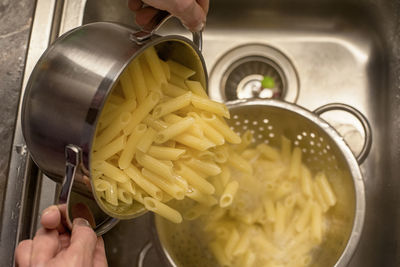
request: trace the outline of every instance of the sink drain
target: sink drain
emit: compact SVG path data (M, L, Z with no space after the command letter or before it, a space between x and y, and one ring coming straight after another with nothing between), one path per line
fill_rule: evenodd
M297 73L288 58L279 51L271 47L263 45L253 44L238 47L225 54L216 64L211 72L210 77L209 95L213 99L220 101L226 101L240 99L258 98L262 99L269 98L278 98L290 102L296 102L298 93L299 85Z

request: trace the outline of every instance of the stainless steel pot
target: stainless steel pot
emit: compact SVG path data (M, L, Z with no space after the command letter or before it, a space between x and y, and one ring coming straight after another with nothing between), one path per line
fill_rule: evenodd
M118 80L119 76L130 62L150 46L154 46L162 58L175 60L195 70L196 74L194 78L199 81L206 89L207 83L205 64L200 52L201 46L201 33L193 33L194 42L181 36L159 36L153 33L169 16L165 13L160 13L153 22L141 31L137 31L120 24L105 22L92 23L72 30L59 38L46 50L36 65L31 75L24 95L22 111L22 128L24 137L31 156L34 161L44 173L55 181L63 184L59 199L60 204L69 204L71 190L84 195L95 203L88 204L97 219L96 224L96 234L102 234L109 230L118 220L112 217L117 217L126 219L140 215L143 210L141 205L136 206L129 216L124 216L103 207L92 193L93 189L91 181L90 168L92 145L98 119L104 104L110 92ZM68 211L67 222L71 226L71 219Z
M312 112L294 104L275 100L241 100L226 103L231 113L231 119L227 122L238 132L243 132L248 129L252 130L257 142L267 142L274 146L280 146L280 136L283 135L290 139L295 146L299 146L303 153L302 158L310 169L314 172L324 171L337 194L337 205L329 212L330 222L324 242L314 251L312 266L346 266L354 253L361 235L365 213L365 190L361 172L359 166L366 159L371 147L372 138L370 125L364 116L357 110L347 105L334 103L323 106ZM195 221L186 221L178 225L171 223L160 217L156 216L153 222L154 243L168 266L219 266L208 251L201 230L201 226ZM365 140L363 148L359 155L355 157L343 139L327 122L320 118L321 114L331 110L341 110L349 112L359 120L364 129ZM137 266L143 266L143 259L151 244L145 246Z

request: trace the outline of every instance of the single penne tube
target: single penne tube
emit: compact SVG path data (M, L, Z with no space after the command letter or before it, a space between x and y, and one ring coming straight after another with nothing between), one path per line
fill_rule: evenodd
M112 123L105 129L103 131L100 135L95 138L94 143L94 147L98 150L102 148L104 146L109 143L116 137L117 137L121 130L125 128L128 124L132 118L131 114L128 112L123 112Z
M233 255L234 250L239 241L240 237L239 233L236 228L233 228L230 232L224 248L225 254L226 255L228 259L232 260L234 256Z
M252 174L253 173L253 169L251 164L237 153L231 150L230 155L228 158L228 164L238 170L248 174Z
M116 110L116 108L117 110L119 105L112 103L108 101L107 101L104 106L102 110L101 116L104 116L106 114ZM135 102L137 102L134 99L133 100ZM132 99L129 99L131 100L132 100Z
M145 99L133 112L131 118L127 124L128 125L123 128L125 134L130 134L137 125L142 122L142 121L150 112L156 105L159 102L160 98L160 94L155 92L150 92L148 96Z
M191 126L187 128L185 132L199 138L204 138L204 134L202 129L201 129L199 125L198 125L194 122ZM165 115L163 118L167 123L172 124L179 122L184 119L184 118L175 114L172 113ZM188 112L184 114L187 115L192 112ZM194 119L194 120L196 119L191 116L188 116Z
M171 97L177 97L182 95L188 92L187 90L180 87L176 85L171 83L167 83L167 84L162 85L161 89L163 93L164 94Z
M158 175L159 175L169 182L174 183L176 179L171 166L169 166L161 161L151 156L140 151L139 150L136 154L136 159L139 164L144 167Z
M324 213L328 211L329 210L329 206L325 200L321 191L321 190L315 181L313 183L313 194L316 201L320 206L322 210Z
M108 102L118 105L119 105L125 102L126 100L122 97L115 94L112 94L108 97L107 102ZM120 87L120 82L118 84Z
M233 256L236 256L244 254L249 248L250 244L251 236L251 229L249 226L240 236L240 237L233 251Z
M145 192L140 190L141 189L138 189L135 194L134 196L133 194L133 199L138 202L142 204L144 204L144 197L148 196Z
M96 192L103 192L110 189L111 186L109 182L99 178L95 179L93 179L93 181L94 187Z
M157 133L153 128L148 128L145 134L141 137L136 146L136 148L142 152L147 152L150 147L153 143L156 137Z
M123 150L126 144L126 136L122 135L121 136L117 138L113 141L104 146L100 149L92 154L92 161L105 160L111 157L116 154L120 151Z
M132 204L133 200L133 195L129 192L123 188L117 188L117 190L118 200L126 204Z
M130 166L123 171L145 192L151 196L156 199L161 200L163 199L163 193L161 189L152 183L150 182L144 177L143 176L141 172L137 167L132 164L130 164ZM136 194L138 191L140 190L136 190Z
M238 152L239 153L244 151L253 141L254 137L252 132L248 130L246 130L241 136L241 143L234 147L234 150Z
M277 202L276 205L276 218L274 224L274 233L277 237L283 234L285 230L286 220L285 208L281 202Z
M177 174L178 174L184 179L193 187L205 194L212 195L215 191L215 189L213 185L205 179L199 175L192 169L185 164L181 163L182 162L177 162L175 165L174 169Z
M288 178L292 180L298 179L300 177L301 169L301 163L302 157L301 150L299 147L295 147L293 150L291 157L289 168Z
M154 91L153 92L161 93L161 84L157 81L155 79L147 62L144 57L139 57L139 60L146 86L148 92Z
M225 208L231 205L234 199L239 187L239 183L236 181L230 181L226 186L220 198L219 204L221 208Z
M147 152L149 155L157 159L162 160L175 160L179 159L181 155L185 153L186 150L184 149L172 148L170 147L158 146L152 145Z
M122 188L128 192L132 195L134 195L136 192L136 188L134 183L130 179L130 181L123 183L117 183L118 188Z
M167 79L163 68L154 46L150 47L148 47L143 53L146 60L155 79L158 84L165 84L167 83Z
M328 205L329 206L333 206L335 205L337 200L332 188L324 173L321 172L315 175L315 181L320 190L325 201Z
M295 225L295 228L297 232L302 232L308 225L311 219L311 215L313 204L313 202L309 200L304 208L301 210L300 215Z
M188 128L192 126L195 121L192 117L187 117L175 123L169 125L167 128L160 131L156 134L155 139L155 143L160 144L165 142L185 132Z
M260 152L263 157L267 159L272 161L276 161L280 159L280 156L278 151L270 146L266 144L260 144L258 145L257 145L256 149Z
M204 134L209 140L217 145L221 145L225 143L225 139L223 135L216 130L201 118L199 114L195 112L189 112L188 115L189 116L193 117L196 121L196 122L202 129Z
M229 155L229 154L228 150L226 146L218 146L213 150L214 152L214 157L213 159L218 163L226 163L228 159Z
M120 77L120 82L125 98L128 99L136 98L135 93L133 86L132 78L131 77L128 69L124 70Z
M233 144L237 144L241 143L241 138L230 128L229 127L223 120L219 118L214 114L207 112L203 112L200 114L202 119L206 121L208 123L221 134L224 136L227 141Z
M97 170L101 172L106 176L116 181L117 182L124 183L128 181L129 181L129 177L121 170L113 165L105 161L96 161L92 163L92 166L93 170Z
M138 59L135 59L130 63L129 68L133 84L133 87L136 93L136 97L138 104L144 103L143 102L147 95L149 90L148 89L146 85L142 68Z
M168 124L163 121L159 119L154 119L151 115L147 115L143 120L143 124L144 123L150 127L156 130L156 131L160 131L167 128L168 126Z
M212 176L217 175L221 173L221 168L215 163L209 160L201 160L194 158L192 158L186 161L184 163L192 169L201 173L203 173L207 175L208 176Z
M312 180L312 176L310 171L306 166L302 164L301 167L301 181L300 179L301 184L301 188L302 192L306 197L311 198L313 197L313 192L312 185L313 187Z
M274 193L276 199L280 199L288 195L293 192L294 188L294 184L292 182L288 181L284 181L280 183Z
M188 89L184 79L181 77L173 73L169 74L171 75L169 80L169 84L170 83L179 87L183 89Z
M185 133L182 134L177 136L173 138L176 142L180 143L186 146L200 151L204 151L212 147L215 147L215 144L211 142L205 138L199 138L195 136Z
M144 124L138 124L133 130L132 134L131 134L127 140L127 142L125 148L122 152L118 161L118 164L121 169L124 169L128 167L134 157L137 150L137 146L139 142L146 132L148 127Z
M177 62L172 60L167 60L166 62L169 66L171 73L172 73L181 77L184 79L186 79L192 76L196 73L195 71Z
M182 221L182 217L180 213L174 209L173 209L167 205L161 202L160 201L150 197L145 197L144 200L144 204L145 208L161 216L174 223L181 223Z
M263 204L265 211L267 219L270 222L275 222L276 218L276 211L274 203L270 198L269 198L265 200L264 199Z
M110 187L106 190L104 192L105 200L112 205L117 206L118 206L118 198L117 183L116 181L108 177L103 176L102 179L106 180L109 183Z
M201 97L209 99L206 91L203 87L200 82L196 81L186 80L185 83L186 85L192 93L196 95Z
M184 94L175 98L173 98L156 106L154 109L153 113L152 113L154 118L159 118L165 115L183 108L187 106L191 103L191 98L192 92L188 92Z
M193 106L201 110L203 110L229 119L230 115L229 111L225 105L221 103L210 100L207 98L201 97L197 95L193 94L192 94L191 98L191 102Z
M171 73L169 67L169 66L165 61L161 60L160 61L161 65L163 69L165 76L167 80L168 81L169 81L171 77Z
M198 190L192 187L189 187L188 191L186 192L186 196L191 199L199 203L208 207L216 205L218 202L213 196L207 195L202 193Z
M181 187L176 183L171 182L167 181L160 176L149 170L143 167L142 171L142 175L146 178L152 183L156 185L169 195L178 200L182 200L185 196L185 192L183 188Z
M221 243L217 241L211 241L213 242L209 243L209 247L215 258L218 262L220 266L228 266L230 265L230 261L228 260L226 256L223 248Z
M99 125L100 123L99 129L102 130L108 126L121 114L125 112L131 112L136 108L137 104L136 100L134 99L130 99L122 103L114 110L109 113L103 115L103 113L101 116L99 120Z
M318 204L314 203L312 206L311 219L311 235L314 240L319 244L322 240L322 213L321 208Z

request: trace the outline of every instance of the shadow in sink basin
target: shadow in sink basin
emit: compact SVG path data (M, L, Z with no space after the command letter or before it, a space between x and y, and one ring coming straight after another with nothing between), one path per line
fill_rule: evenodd
M397 199L395 189L399 187L399 183L389 171L393 159L389 159L390 144L386 141L389 135L389 129L398 130L398 126L391 126L388 117L392 115L393 101L389 88L389 56L386 48L390 40L383 28L390 23L383 15L391 16L389 1L352 1L308 0L299 2L278 0L261 1L211 0L207 25L204 35L204 48L203 53L210 76L209 93L212 98L223 101L226 94L223 84L223 78L229 68L236 60L255 55L269 57L268 53L254 50L243 54L235 54L235 58L228 58L236 48L254 44L273 48L286 57L296 73L298 81L298 95L295 102L311 110L330 102L340 102L351 105L365 114L372 126L374 139L372 150L368 159L361 167L364 175L366 188L367 208L364 231L357 251L349 266L396 266L400 264L398 257L399 253L394 236L399 234L389 229L397 229L396 204ZM127 7L125 0L87 0L83 22L88 23L96 21L115 21L134 26L134 15ZM125 249L112 250L113 245L109 245L107 253L114 266L127 266L123 263L134 261L136 256L127 252L135 242L136 234L120 235L118 228L105 235L105 241L111 243L116 242ZM364 134L361 127L351 119L335 114L327 114L324 118L335 126L344 125L353 131L357 131L360 139ZM189 36L186 30L174 18L159 31L161 35L176 33ZM123 222L123 229L128 229L131 223L134 231L148 231L140 224L133 222ZM351 147L353 141L347 140ZM291 91L290 86L284 90ZM395 157L399 154L392 152Z

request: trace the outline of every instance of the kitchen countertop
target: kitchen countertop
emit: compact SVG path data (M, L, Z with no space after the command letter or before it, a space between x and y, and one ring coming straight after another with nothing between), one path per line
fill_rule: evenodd
M20 93L27 49L32 21L33 13L36 1L28 0L0 0L0 97L1 101L0 108L0 199L0 215L2 208L3 198L9 165L9 161L14 129L16 120L16 115Z

